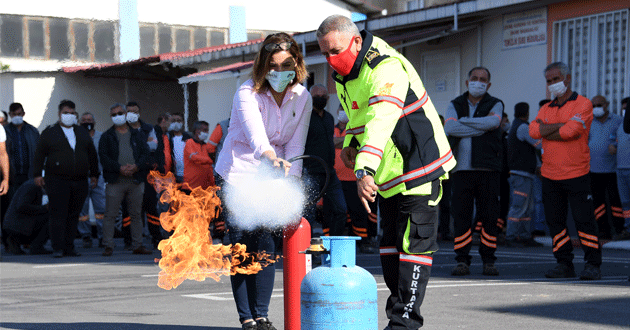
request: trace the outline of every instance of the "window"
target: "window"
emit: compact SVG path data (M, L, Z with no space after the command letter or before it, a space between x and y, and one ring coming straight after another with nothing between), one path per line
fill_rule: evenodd
M118 60L118 41L119 34L117 21L91 20L21 15L0 14L0 57L18 57L50 60L61 60L107 62L114 62ZM143 23L140 27L140 57L152 56L159 53L168 53L176 51L185 51L212 46L225 44L227 38L226 29L213 29L201 26L173 26L162 24ZM264 33L253 31L249 36L256 39L261 37Z
M115 27L113 23L109 22L102 22L95 24L94 32L94 53L96 61L114 62L116 57L114 36L115 32Z
M168 53L172 51L171 48L172 43L171 32L171 28L169 27L160 27L159 30L159 53Z
M409 11L420 9L424 7L424 1L422 0L410 0L412 1L407 1L406 6L406 10Z
M155 27L151 26L140 27L140 56L143 57L151 56L156 54L155 49Z
M221 31L212 31L211 34L211 46L220 45L226 44L225 43L225 33Z
M0 52L3 56L12 57L20 57L24 56L22 22L22 17L18 16L0 15Z
M191 31L187 30L178 29L177 31L176 29L176 52L185 51L190 50L190 32Z
M65 60L70 58L70 50L68 36L68 19L49 19L50 41L50 59Z
M44 26L43 21L37 20L30 20L28 23L29 45L29 57L41 57L45 56L44 31Z
M75 49L74 52L76 59L86 60L90 60L90 54L88 41L89 37L89 26L85 23L73 23L74 37L75 41L74 42Z
M260 39L261 37L261 33L247 33L247 40L250 41L248 40L253 40Z
M610 12L554 22L553 57L555 61L561 61L569 65L572 79L571 88L578 93L589 98L599 95L605 96L610 103L609 109L615 113L620 114L620 101L630 91L627 75L628 59L627 55L628 45L628 10Z
M206 30L202 28L198 28L194 30L194 49L203 48L207 46L207 41Z

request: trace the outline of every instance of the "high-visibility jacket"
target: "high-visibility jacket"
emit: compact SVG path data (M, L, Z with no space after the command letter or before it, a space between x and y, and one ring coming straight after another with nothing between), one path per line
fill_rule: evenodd
M412 64L384 41L366 31L362 31L363 45L351 72L345 77L333 72L339 99L349 118L343 147L353 146L360 150L356 158L355 170L364 169L373 174L381 195L387 198L399 193L414 195L431 195L431 182L439 178L446 178L448 173L456 164L437 112Z

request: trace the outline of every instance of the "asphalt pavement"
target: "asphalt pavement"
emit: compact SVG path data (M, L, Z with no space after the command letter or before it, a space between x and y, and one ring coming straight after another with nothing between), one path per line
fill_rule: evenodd
M163 290L157 286L159 267L155 261L159 256L159 250L152 255L133 255L119 246L112 257L101 257L102 249L96 248L78 249L82 256L54 259L49 256L11 255L3 252L0 268L0 329L49 329L53 330L116 329L199 330L240 329L235 305L232 297L229 278L199 282L187 280L173 290ZM432 274L422 308L426 329L630 329L630 241L604 244L602 279L597 281L581 281L577 279L546 279L543 273L556 265L547 238L537 238L548 246L537 248L498 248L496 265L501 274L495 277L483 276L481 261L473 246L471 276L453 277L450 273L455 264L452 242L440 242L440 250L434 256ZM384 283L378 254L357 254L357 264L371 272L377 282L379 330L388 325L384 310L388 292ZM274 293L271 300L269 318L278 329L284 329L282 262L278 266ZM579 274L584 264L582 250L576 247L574 263Z

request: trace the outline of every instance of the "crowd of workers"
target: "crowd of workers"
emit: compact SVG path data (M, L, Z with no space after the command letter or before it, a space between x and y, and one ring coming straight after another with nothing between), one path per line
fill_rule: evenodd
M110 106L112 125L106 132L95 131L96 116L87 112L78 115L74 102L65 99L58 106L59 121L41 132L23 120L25 110L18 102L10 105L8 122L0 129L3 207L2 241L9 253L22 254L28 245L31 254L51 254L57 258L80 255L73 244L78 232L86 248L93 245L92 221L97 225L96 235L105 257L113 254L117 218L132 254L151 254L159 241L168 236L160 227L159 214L169 207L159 203L159 195L147 181L148 171L171 172L184 189L235 184L239 178L254 172L261 161L286 170L286 174L302 178L310 193L319 193L331 173L320 208L310 207L303 214L311 223L320 222L326 235L361 235L360 251L375 254L379 246L384 277L391 294L387 301L388 329L416 329L424 324L420 311L438 239L453 240L457 263L452 276L470 275L471 247L477 242L485 276L498 276L500 270L495 266L497 245L518 246L539 246L532 234L550 234L557 265L544 274L550 278L575 277L571 239L567 225L569 205L586 264L579 277L584 280L601 279L602 240L630 240L630 118L626 111L629 98L621 100L622 116L610 112L608 100L599 94L590 100L572 91L569 66L556 61L542 70L552 99L541 101L537 116L531 123L528 103L516 103L511 126L502 100L489 94L492 73L485 67L471 68L465 81L468 91L452 100L442 118L434 107L411 62L379 38L359 29L347 18L335 15L326 19L316 31L320 50L335 71L333 75L341 105L335 112L327 109L329 89L315 84L308 92L300 83L307 75L302 55L293 37L281 32L265 38L255 62L251 78L236 93L230 119L218 123L210 134L208 122L198 121L186 133L182 113L162 114L154 126L141 121L141 107L135 102ZM275 329L266 317L275 272L272 264L257 274L232 276L232 286L242 329ZM243 230L232 225L228 217L215 220L212 237L222 238L227 223L229 241L245 243L250 251L274 252L277 237L270 229ZM324 159L328 167L313 161L294 166L285 160L304 153ZM148 249L143 244L143 232L149 232L153 244ZM43 247L50 236L52 252ZM379 213L382 236L376 225ZM90 221L89 202L95 217Z
M141 107L135 102L111 105L110 112L112 126L103 133L95 129L96 117L88 111L78 115L74 101L62 100L58 108L59 122L48 127L41 133L23 119L25 111L20 103L11 104L9 113L10 121L3 126L3 140L8 161L8 170L3 179L3 204L2 241L8 253L24 254L26 249L32 254L51 254L56 258L79 255L73 243L77 235L81 237L85 248L91 247L96 238L104 256L112 256L116 231L125 238L125 248L135 254L150 254L160 241L169 235L160 226L159 213L169 208L159 203L158 194L152 185L146 184L149 171L172 172L178 183L185 183L184 188L190 190L199 187L204 189L215 184L212 167L217 144L221 139L221 131L216 144L209 140L209 124L201 120L194 124L190 133L184 130L182 113L160 114L157 125L150 125L140 119ZM152 245L148 248L143 245L144 232L149 234ZM49 237L53 251L43 248ZM215 223L216 231L221 233L223 224Z

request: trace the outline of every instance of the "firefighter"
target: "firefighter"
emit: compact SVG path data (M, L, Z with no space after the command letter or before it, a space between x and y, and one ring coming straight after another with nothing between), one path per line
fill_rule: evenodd
M368 202L374 202L378 193L383 226L383 236L380 246L381 261L385 280L390 292L386 307L389 323L387 329L417 329L423 325L423 318L420 314L420 306L423 300L432 264L432 254L437 250L438 204L441 197L441 180L448 178L448 171L456 165L437 113L418 75L410 62L381 39L365 31L359 32L355 24L347 17L334 15L324 19L317 31L318 42L322 53L335 71L333 75L339 99L349 119L341 157L344 164L354 170L360 199L369 213Z

